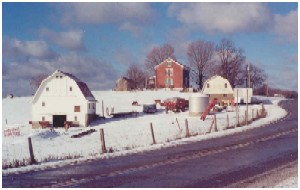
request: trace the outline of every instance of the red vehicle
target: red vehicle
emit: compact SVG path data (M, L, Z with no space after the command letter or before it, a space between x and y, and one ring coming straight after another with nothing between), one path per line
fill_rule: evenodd
M178 112L180 111L184 112L188 106L188 100L182 99L184 98L175 97L173 98L169 98L165 100L163 104L164 104L165 108L167 114L169 110L170 110L174 112Z

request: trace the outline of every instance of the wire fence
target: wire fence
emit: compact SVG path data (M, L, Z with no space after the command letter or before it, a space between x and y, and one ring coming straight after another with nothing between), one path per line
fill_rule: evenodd
M179 139L188 138L194 136L203 135L214 132L240 127L250 123L254 120L266 116L266 111L262 109L256 109L247 113L242 111L238 115L234 112L224 114L217 114L208 116L206 120L199 122L199 118L191 119L177 119L170 125L163 126L148 123L150 124L147 126L140 126L140 130L131 130L131 126L125 126L129 129L117 134L112 128L105 128L105 134L96 133L85 139L90 143L84 143L84 145L78 144L79 140L72 138L66 138L57 142L56 137L60 136L64 132L53 132L47 131L38 135L32 139L32 145L33 155L30 154L30 145L27 137L21 138L16 138L23 135L19 127L4 130L3 135L6 143L2 144L2 169L24 166L25 165L32 164L32 160L36 160L38 162L47 162L51 161L69 159L92 156L96 156L105 153L119 152L125 150L130 150L142 148L155 144L163 144L178 140ZM69 146L66 149L63 143L70 144L76 144L76 146ZM46 141L40 141L44 138L51 139ZM103 148L103 144L105 144L105 151Z

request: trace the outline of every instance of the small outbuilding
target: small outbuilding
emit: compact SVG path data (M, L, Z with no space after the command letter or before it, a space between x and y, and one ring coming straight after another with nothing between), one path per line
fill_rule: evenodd
M253 94L253 89L251 88L234 88L234 98L235 102L240 103L251 103L251 101ZM248 91L248 100L247 97L247 89Z
M88 87L86 83L83 82L76 77L71 74L58 70L42 81L33 98L32 105L32 119L31 123L33 128L54 127L65 127L66 125L71 126L87 127L96 117L96 100Z
M146 81L146 88L148 89L152 89L156 88L156 76L153 76L149 77Z
M233 99L233 90L229 81L221 76L216 75L206 80L203 86L201 93L204 94L208 95L210 101L216 98L217 98L217 103L222 104L230 104Z
M133 80L125 77L123 77L119 78L116 82L116 86L115 91L129 91L134 89L134 84Z

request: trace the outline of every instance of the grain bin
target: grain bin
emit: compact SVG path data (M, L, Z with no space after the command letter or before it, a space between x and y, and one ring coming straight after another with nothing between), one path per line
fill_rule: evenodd
M209 97L206 95L199 93L193 93L189 98L189 115L192 116L200 116L202 112L204 112L207 107L209 103Z

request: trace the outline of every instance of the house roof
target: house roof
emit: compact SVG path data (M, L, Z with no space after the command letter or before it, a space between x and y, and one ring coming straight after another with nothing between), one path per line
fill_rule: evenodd
M55 72L42 81L34 96L33 101L34 103L41 89L44 85L42 84L44 84L51 79L58 73L60 73L66 76L75 81L81 92L85 99L89 101L96 101L95 97L93 95L88 87L86 83L83 82L75 76L69 73L64 72L59 70L56 70Z
M158 66L159 66L167 61L168 62L173 62L178 65L182 67L184 69L190 70L191 69L187 66L180 63L176 61L171 58L168 58L166 59L159 64L154 67L155 70Z
M125 80L129 82L133 82L133 80L129 78L125 77L121 77L116 81L119 82L121 80Z

